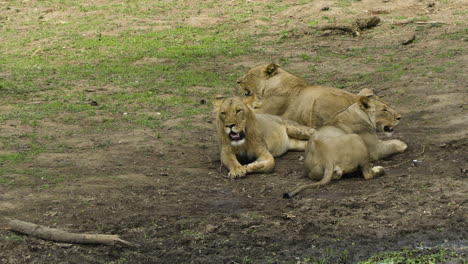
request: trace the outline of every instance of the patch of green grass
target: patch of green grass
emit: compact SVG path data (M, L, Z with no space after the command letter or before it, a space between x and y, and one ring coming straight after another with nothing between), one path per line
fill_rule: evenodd
M314 20L307 23L311 26L316 26L319 22L319 20Z
M310 65L309 68L310 71L315 72L317 71L317 67L314 65Z
M151 9L156 13L177 4L172 1L159 1L155 3L130 3L99 5L89 4L83 1L58 1L53 8L65 8L73 7L86 14L70 18L69 23L51 25L49 21L43 21L40 30L31 30L19 35L15 28L0 28L2 38L1 47L7 51L2 56L2 72L8 72L7 78L0 78L0 92L3 104L19 103L19 110L2 116L2 120L21 120L23 124L39 127L41 120L48 119L78 123L91 116L146 110L150 107L161 107L160 113L181 111L177 108L200 107L191 103L197 96L212 95L235 83L236 76L205 67L205 61L228 60L252 51L253 39L248 35L240 35L229 30L230 25L226 24L213 27L199 28L182 25L158 30L134 30L119 28L115 17L103 18L98 11L110 10L131 15L151 16L143 12ZM153 92L146 101L132 98L122 98L121 92L112 92L95 96L83 92L83 87L95 89L105 86L116 87L144 97L147 92ZM192 99L179 103L158 100L159 95L172 94L176 97L187 97ZM202 86L214 88L204 94L187 92L188 87ZM206 111L203 109L184 112L186 116ZM20 26L35 27L37 22L27 21ZM21 101L29 101L33 99L41 101L37 104L26 105ZM147 126L150 122L139 120L132 124ZM43 39L54 39L38 46L34 43ZM89 105L90 99L99 102L99 107ZM117 34L99 33L115 29ZM49 4L40 2L38 6ZM95 33L87 32L97 29Z
M0 186L1 186L7 189L12 189L15 185L15 184L14 180L10 179L4 178L4 176L0 176Z
M242 259L242 263L241 261L242 264L247 264L254 263L250 257L246 256Z
M308 61L312 58L311 55L304 53L299 56L303 59L303 60Z
M468 41L468 28L465 28L464 30L448 33L444 33L436 37L438 39L444 39L457 40L461 40Z
M20 147L22 148L22 149L10 154L0 154L0 165L11 165L26 162L31 161L33 157L34 157L45 151L44 147L36 143L33 143L25 146Z
M452 14L455 15L464 15L468 14L468 10L464 9L466 10L458 10L453 12Z
M23 169L17 168L0 168L0 186L10 189L17 187L25 187L23 186L31 187L37 189L46 189L51 187L51 186L65 181L74 177L71 175L63 176L65 175L57 175L56 173L52 173L47 170L32 168Z
M442 27L443 24L441 23L431 23L433 24L423 25L417 25L415 29L415 31L423 31L430 28Z
M336 6L341 7L347 7L352 6L350 5L354 2L358 2L361 0L336 0Z
M459 263L456 261L462 261L462 257L458 253L454 252L441 248L431 248L429 249L423 249L405 250L390 252L384 252L371 257L364 261L359 262L359 264L369 264L373 263L392 264L402 263L407 264L416 264L425 263L429 264L444 263L454 261L454 263Z
M420 16L411 18L409 21L412 22L422 21L426 21L430 20L430 17L426 15L422 15Z
M96 142L95 147L97 149L104 149L108 148L113 145L112 141L109 139L99 142Z
M450 58L462 55L466 52L465 51L463 48L442 48L440 49L439 49L437 54L436 55L437 57L442 58Z
M336 251L332 249L328 249L321 252L321 256L319 257L304 257L300 260L294 263L301 264L320 264L339 263L348 263L349 261L349 255L348 251L344 250L338 252L334 252Z
M442 73L446 71L445 67L441 66L434 66L430 68L432 71L438 73Z
M55 46L47 48L58 54L47 54L47 62L41 56L27 57L7 56L6 70L11 72L9 78L0 79L0 92L21 100L27 100L41 92L47 92L47 96L40 98L47 102L30 106L22 105L20 110L3 117L3 120L18 119L30 125L38 125L38 120L56 117L64 113L75 113L74 117L68 121L78 121L84 117L96 115L96 108L86 103L92 99L104 103L99 112L115 112L116 107L127 106L128 101L118 99L121 94L100 95L93 98L82 92L63 93L63 91L75 89L77 83L83 82L92 88L107 85L134 89L133 93L144 94L157 82L157 89L153 89L153 101L158 101L158 93L170 93L183 97L188 97L186 87L198 86L217 87L209 94L215 94L220 87L225 87L227 83L234 83L234 76L220 77L216 72L199 66L205 60L214 60L220 56L231 58L249 52L251 43L248 37L241 39L223 34L211 34L211 30L186 27L177 28L135 35L125 32L118 36L87 36L75 35L69 42L70 49L64 50ZM136 63L145 58L156 58L153 63L143 64ZM168 112L176 105L168 101L164 106ZM135 122L135 124L146 124L146 122Z
M290 59L286 57L280 57L280 58L279 60L281 65L288 65L290 63Z
M21 235L11 234L13 235L4 236L3 239L6 240L22 241L23 241L25 236Z

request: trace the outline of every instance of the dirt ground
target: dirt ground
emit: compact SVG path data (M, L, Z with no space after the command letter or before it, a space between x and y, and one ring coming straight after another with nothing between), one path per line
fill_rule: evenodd
M347 9L337 7L321 11L324 6L334 6L335 1L316 1L303 5L295 4L266 21L253 16L235 31L262 32L263 44L276 37L279 30L288 31L287 39L267 45L257 54L244 56L235 64L219 62L205 67L223 72L235 67L248 67L272 61L279 62L284 69L306 78L312 83L319 82L343 83L344 89L355 92L365 87L371 88L403 116L393 136L409 144L408 152L375 163L387 168L387 175L366 182L360 175L347 177L317 190L309 190L288 201L282 198L282 193L311 180L302 177L302 153L289 153L277 159L276 171L271 174L255 174L239 180L230 180L220 163L213 115L198 115L190 121L194 128L183 130L169 123L155 133L150 129L138 129L109 134L106 138L118 143L105 148L71 153L44 153L22 167L52 168L64 175L78 175L49 189L16 188L0 190L0 263L302 263L309 259L328 258L328 263L355 263L383 251L432 247L437 246L466 255L467 240L468 146L467 84L466 71L467 62L466 1L436 1L433 7L426 1L353 1ZM51 242L6 231L6 221L3 217L14 218L77 232L94 232L119 235L126 240L140 244L139 248L80 245ZM378 27L364 31L359 37L337 33L311 35L307 22L313 17L321 18L323 13L350 20L375 14L383 19ZM383 58L391 52L395 62L418 59L416 65L406 64L400 69L401 78L381 78L375 64L340 55L362 49L373 58ZM223 23L222 8L209 10L186 11L184 23L195 26ZM296 59L299 53L318 54L321 48L337 54L316 62L316 71L311 72L304 61ZM93 139L86 135L71 137L57 133L57 140L80 146L91 144ZM19 133L31 128L6 122L1 128L3 135ZM408 45L399 44L415 34L416 40ZM419 14L424 14L425 20L417 21L407 22ZM465 36L455 38L439 38L457 32ZM363 80L358 75L367 72L376 77ZM48 133L61 130L54 124L50 124ZM449 57L440 56L444 51L456 52ZM228 1L225 7L235 5L237 1ZM9 110L7 106L1 106L2 113ZM409 19L392 19L403 16Z

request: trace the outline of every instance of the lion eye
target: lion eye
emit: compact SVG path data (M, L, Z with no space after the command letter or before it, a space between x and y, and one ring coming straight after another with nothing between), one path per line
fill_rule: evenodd
M221 116L225 116L227 114L225 112L221 112L220 114Z
M239 114L242 110L243 109L238 109L237 111L236 109L236 114Z
M386 109L383 109L384 112L388 112L388 109L384 108Z

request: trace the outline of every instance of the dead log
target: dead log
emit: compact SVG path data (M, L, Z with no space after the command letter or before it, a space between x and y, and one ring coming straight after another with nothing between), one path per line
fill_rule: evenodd
M377 26L380 22L380 18L376 16L375 16L365 19L357 19L351 24L332 24L324 26L319 27L315 28L320 31L331 30L339 30L345 32L351 33L356 36L359 36L363 30Z
M46 240L54 241L59 242L64 242L80 244L92 244L115 245L119 244L128 246L132 247L136 247L139 245L120 239L118 235L94 234L76 233L72 233L59 229L55 228L51 228L44 226L31 223L19 220L6 218L8 221L9 229L13 231L19 232L24 234L37 237Z
M381 21L379 17L375 16L365 19L356 19L354 24L361 30L367 29L370 28L377 26L380 22Z
M321 31L332 30L339 30L345 32L351 33L354 35L360 35L358 28L345 24L333 24L329 25L323 26L316 28Z

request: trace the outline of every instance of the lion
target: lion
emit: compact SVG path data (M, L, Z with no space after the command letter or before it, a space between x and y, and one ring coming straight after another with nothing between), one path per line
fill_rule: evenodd
M357 101L361 95L376 99L378 98L371 89L366 88L357 94L351 93L340 89L329 87L310 85L303 79L292 74L280 68L277 64L272 63L257 66L250 69L240 78L237 81L241 89L247 95L255 92L260 99L260 103L261 107L256 108L256 112L281 116L287 119L292 120L302 125L308 126L316 128L322 126L333 114L346 108Z
M255 101L255 95L251 95L243 98L236 97L228 98L217 96L213 103L215 107L216 117L216 122L220 151L221 161L229 170L228 176L232 178L238 178L243 177L248 173L260 172L264 173L273 172L275 164L274 157L281 156L289 150L304 151L307 141L314 132L313 128L302 126L292 121L276 116L265 114L255 114L252 105ZM240 160L254 161L242 166Z
M403 142L399 140L382 141L378 139L377 132L384 132L388 137L392 134L401 117L398 113L382 101L362 96L357 103L353 104L344 110L335 114L324 126L316 130L314 136L310 137L306 151L306 157L304 161L305 174L309 177L320 181L310 184L304 185L289 193L285 193L282 197L287 198L292 197L301 191L305 189L316 187L327 184L333 179L340 179L344 174L353 172L360 169L365 179L368 180L385 173L384 168L380 166L371 167L371 162L375 161L394 154L403 152L407 149L407 145Z

